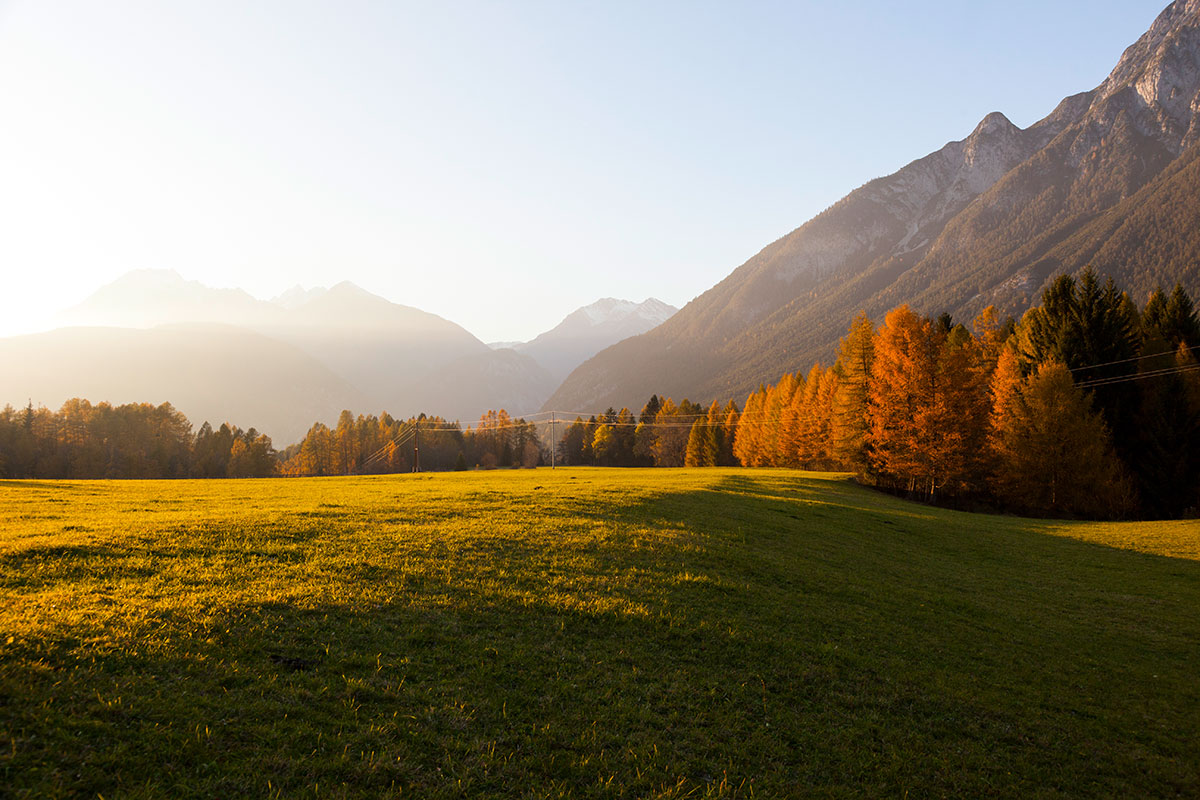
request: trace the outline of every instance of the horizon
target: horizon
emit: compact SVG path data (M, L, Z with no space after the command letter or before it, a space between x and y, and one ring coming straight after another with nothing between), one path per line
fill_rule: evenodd
M527 341L600 296L654 297L679 308L716 284L745 260L863 184L967 135L986 114L998 110L1023 129L1050 112L1062 97L1096 87L1163 8L1163 3L1061 3L963 9L943 2L901 9L869 4L847 9L691 6L566 9L531 3L501 10L481 6L326 9L310 4L245 9L233 4L195 9L77 4L70 12L18 2L0 8L0 98L11 121L0 134L0 155L8 178L0 191L0 208L11 227L0 248L11 278L0 308L0 336L50 329L49 317L132 269L163 268L216 288L237 287L260 300L296 286L329 286L346 279L393 302L443 316L486 341Z

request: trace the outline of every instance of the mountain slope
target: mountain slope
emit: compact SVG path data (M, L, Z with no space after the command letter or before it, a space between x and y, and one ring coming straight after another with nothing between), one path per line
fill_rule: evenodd
M801 227L770 245L655 330L607 349L575 371L548 402L547 407L637 406L653 391L700 400L744 396L762 381L775 380L781 372L807 368L815 359L830 361L852 316L862 308L877 319L889 308L906 301L924 313L949 312L966 322L988 302L1013 315L1025 310L1053 275L1078 269L1091 260L1136 292L1179 279L1192 290L1200 288L1191 254L1200 251L1200 225L1196 225L1197 186L1187 168L1200 133L1200 0L1181 0L1168 7L1145 35L1127 50L1109 78L1095 90L1064 99L1049 116L1022 131L999 114L989 114L969 136L857 190ZM1154 253L1141 248L1147 235L1158 245Z

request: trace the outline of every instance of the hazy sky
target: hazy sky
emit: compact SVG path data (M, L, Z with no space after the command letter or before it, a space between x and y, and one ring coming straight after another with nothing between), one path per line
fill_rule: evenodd
M347 279L387 298L443 315L488 341L532 338L578 307L605 295L686 304L763 247L864 183L967 134L986 113L998 109L1023 128L1048 113L1063 96L1095 87L1166 4L1161 0L1007 0L1003 2L499 2L85 2L0 2L0 336L50 327L49 316L133 268L171 268L190 279L270 298L293 285L329 285Z

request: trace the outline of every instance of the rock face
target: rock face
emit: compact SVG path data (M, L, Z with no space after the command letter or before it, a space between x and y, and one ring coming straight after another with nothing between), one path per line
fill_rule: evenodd
M653 392L700 401L744 397L760 383L835 356L837 341L861 309L877 320L890 308L906 302L922 313L948 312L966 323L988 303L1014 316L1026 310L1053 276L1092 264L1129 289L1140 302L1155 285L1182 281L1192 292L1200 288L1200 78L1200 0L1176 0L1123 56L1109 77L1095 90L1066 98L1045 118L1022 131L997 112L987 115L970 135L856 190L818 216L767 247L658 328L607 349L577 369L546 404L545 408L639 407Z

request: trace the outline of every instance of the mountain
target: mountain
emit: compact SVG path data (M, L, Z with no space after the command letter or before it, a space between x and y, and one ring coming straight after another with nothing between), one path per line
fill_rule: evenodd
M281 446L296 440L316 421L333 422L343 407L362 413L388 411L398 417L425 412L470 422L494 407L524 414L537 409L557 384L532 358L509 351L494 351L457 324L418 309L388 301L349 282L308 290L296 287L268 303L237 289L214 289L167 270L139 270L121 277L61 316L70 326L41 336L0 339L0 373L6 376L0 403L25 404L29 400L55 408L72 395L98 402L169 401L197 425L206 420L258 427Z
M1200 0L1176 0L1126 53L1100 87L1064 99L1048 116L1023 131L998 112L987 115L970 135L860 188L791 233L772 243L656 329L612 346L578 368L549 399L546 408L640 406L653 391L700 401L744 397L760 383L835 357L837 343L855 313L865 309L877 322L889 308L906 302L922 313L948 312L965 323L989 303L1008 314L1022 314L1054 276L1090 265L1112 276L1140 302L1155 287L1180 281L1194 293L1200 284Z
M284 316L253 326L256 330L309 353L381 406L372 410L387 410L396 415L425 412L442 414L443 401L455 398L454 387L440 385L445 396L430 397L435 406L418 407L410 397L425 379L426 374L460 358L481 356L491 352L488 347L460 326L428 312L389 301L344 281L290 310ZM502 381L496 390L508 389L508 384Z
M145 328L182 321L252 326L279 319L284 315L284 308L258 300L241 289L219 289L209 287L197 281L188 281L172 270L143 269L131 271L96 291L81 303L61 313L58 320L60 325L68 327L107 326Z
M136 402L170 403L198 426L207 419L215 426L225 421L269 433L279 446L300 439L315 420L335 420L342 408L365 408L369 398L312 357L287 344L238 327L207 324L134 328L64 328L45 333L0 339L0 368L6 392L26 395L0 397L0 401L22 406L29 401L55 409L72 396L116 404Z
M602 298L594 303L577 309L566 317L554 328L541 334L529 342L509 344L512 349L531 357L553 377L556 385L569 375L577 366L605 348L622 340L648 331L670 318L678 309L654 298L649 298L640 303L612 298Z

